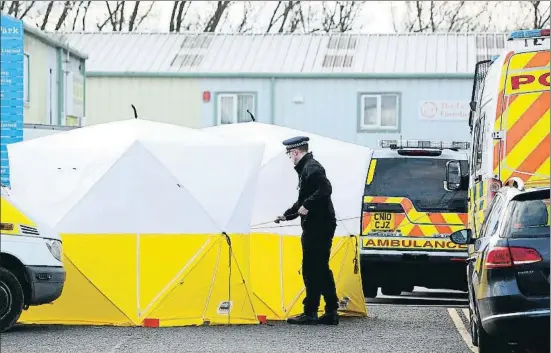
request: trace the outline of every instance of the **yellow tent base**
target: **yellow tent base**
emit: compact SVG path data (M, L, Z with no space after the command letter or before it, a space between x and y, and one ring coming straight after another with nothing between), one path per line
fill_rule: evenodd
M231 238L223 235L109 234L64 234L63 238L64 254L64 266L68 274L62 296L51 304L32 307L22 315L18 323L33 324L95 325L120 326L142 326L157 322L159 326L172 326L240 324L259 324L252 302L252 297L247 276L248 262L243 256L246 252L246 236L234 234Z
M284 320L291 316L297 315L303 312L302 303L305 293L301 271L302 252L300 236L258 233L251 234L250 255L251 276L253 295L253 301L256 313L267 318L267 320ZM339 312L341 316L367 317L367 310L363 294L358 251L358 237L338 236L334 238L330 262L335 281L340 304ZM320 304L320 314L322 313L325 304L322 297Z

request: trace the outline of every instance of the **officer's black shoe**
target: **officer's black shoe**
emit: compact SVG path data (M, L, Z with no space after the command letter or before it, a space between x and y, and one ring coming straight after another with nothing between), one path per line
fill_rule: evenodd
M329 311L331 312L327 312L318 319L318 324L327 325L338 325L339 323L339 316L337 311Z
M318 319L317 314L311 315L306 314L303 314L293 317L287 319L287 323L291 324L302 325L316 325L318 321Z

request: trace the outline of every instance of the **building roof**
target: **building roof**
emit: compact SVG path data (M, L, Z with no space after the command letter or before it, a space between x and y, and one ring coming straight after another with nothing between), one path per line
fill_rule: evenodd
M48 34L33 26L24 23L24 33L32 35L41 41L53 47L57 48L61 48L69 51L70 55L72 55L81 59L88 59L88 55L83 53L76 49L71 45L67 46L67 43L63 42L59 36L56 37L52 35Z
M75 32L58 34L66 36L70 45L88 54L87 72L106 75L143 74L175 75L196 74L305 74L404 74L417 75L429 74L472 76L476 62L500 54L514 43L507 42L507 33L383 34L230 34L202 33Z

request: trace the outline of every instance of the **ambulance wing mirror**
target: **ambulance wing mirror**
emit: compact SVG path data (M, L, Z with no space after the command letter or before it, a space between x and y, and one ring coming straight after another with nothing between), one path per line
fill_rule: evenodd
M473 242L472 231L469 229L463 229L458 231L451 233L450 235L450 239L454 244L461 245L467 245L475 243Z
M444 188L448 191L456 191L461 189L462 185L462 173L461 166L459 161L448 161L446 165L446 175L444 183Z

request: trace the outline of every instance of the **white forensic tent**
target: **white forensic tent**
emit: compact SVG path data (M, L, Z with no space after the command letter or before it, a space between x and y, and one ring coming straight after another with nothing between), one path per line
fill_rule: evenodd
M87 127L14 144L8 146L11 171L12 195L17 201L47 222L62 235L67 281L62 295L54 304L32 308L20 318L22 323L40 323L174 326L212 324L258 324L251 299L248 276L247 243L257 179L264 148L262 143L241 142L212 136L198 130L138 119L132 119Z
M252 214L250 253L250 269L255 309L258 315L266 315L268 319L283 319L302 312L302 300L304 296L304 287L300 271L302 258L300 236L302 232L299 219L278 224L272 222L296 201L297 193L298 177L282 143L285 139L296 136L308 136L310 140L309 144L314 156L324 167L333 189L332 198L337 216L338 224L334 240L330 264L335 278L342 314L357 316L366 316L367 312L363 295L359 261L359 237L362 199L370 158L370 149L360 146L300 131L274 125L252 122L246 123L222 125L203 129L208 132L232 139L265 142L265 147Z

